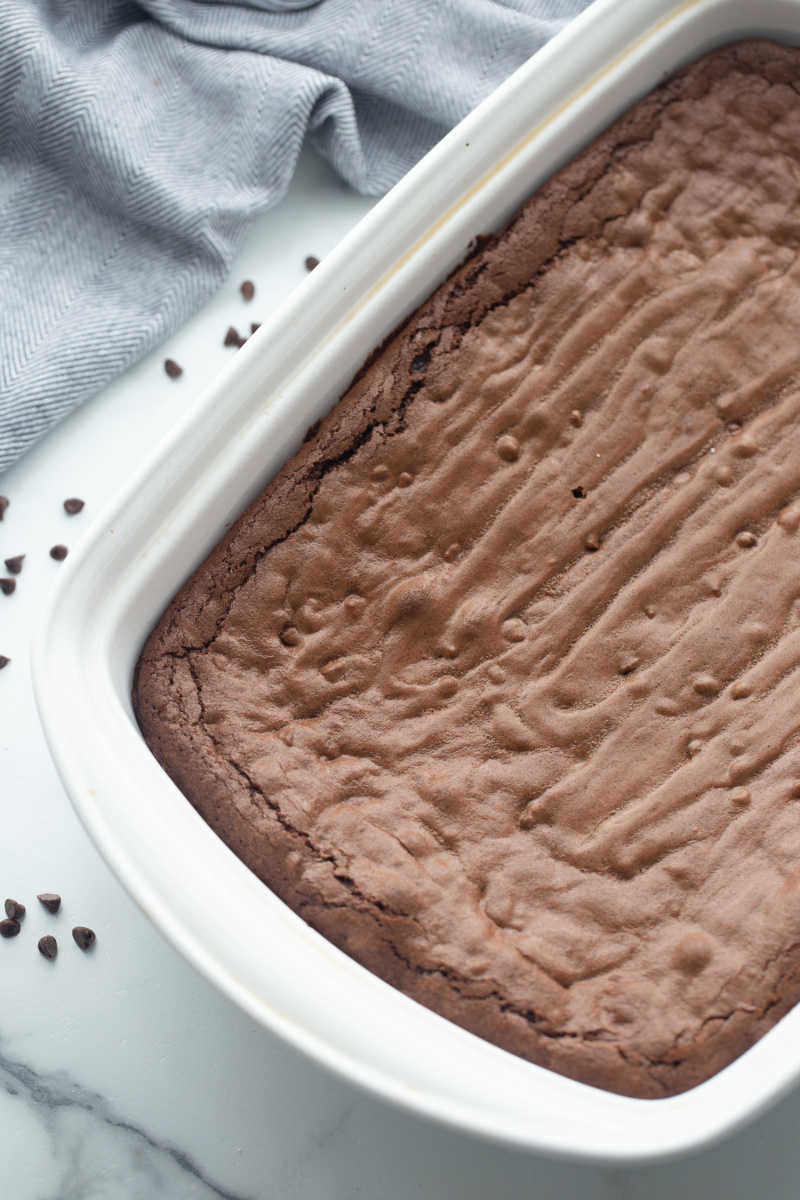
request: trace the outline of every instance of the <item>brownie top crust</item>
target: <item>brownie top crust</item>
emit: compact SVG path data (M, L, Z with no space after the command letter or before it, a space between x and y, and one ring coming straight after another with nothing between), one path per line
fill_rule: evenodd
M639 103L534 196L503 233L487 241L377 353L342 400L176 597L147 643L133 690L137 716L152 750L203 816L240 857L302 916L353 957L431 1008L509 1050L593 1085L646 1098L676 1093L704 1080L747 1048L800 997L800 130L800 50L749 40L721 50L688 67Z

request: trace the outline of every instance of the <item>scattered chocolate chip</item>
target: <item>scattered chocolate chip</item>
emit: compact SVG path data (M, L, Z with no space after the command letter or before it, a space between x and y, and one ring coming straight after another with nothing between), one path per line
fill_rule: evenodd
M83 509L85 502L78 498L70 498L65 500L63 506L68 515L73 515L79 513Z
M58 543L50 549L50 556L57 561L62 561L67 557L68 551L67 547Z
M757 543L757 539L756 535L749 531L744 531L737 536L736 541L739 546L743 548L753 548Z
M10 502L6 496L0 496L0 521L2 521L4 517L5 512L8 507Z
M10 595L15 591L16 585L16 580L13 578L0 578L0 591L6 595Z
M164 367L165 371L170 378L175 379L181 376L183 372L183 368L172 359L167 359L164 363Z
M0 669L5 668L11 660L6 656L0 655Z
M4 908L8 918L16 920L24 916L26 909L24 905L12 899L9 898L5 900Z
M81 950L85 951L91 948L96 939L96 935L92 929L82 926L73 927L72 934L73 938Z
M582 413L578 410L573 410L570 414L570 421L573 426L577 428L581 427L583 423L583 418Z
M314 270L319 264L320 260L314 256L308 256L305 260L305 265L306 269L310 272Z
M56 939L53 935L45 935L38 941L38 948L41 954L45 957L52 960L57 956L58 951L58 947Z
M585 549L590 552L594 552L599 550L601 542L600 536L595 533L590 533L585 537L584 542Z
M586 489L580 485L572 489L572 493L573 497L577 499L581 499L586 498Z
M233 346L240 348L244 343L245 339L242 339L234 327L229 327L224 340L224 345L228 347Z
M19 922L15 919L8 918L0 921L0 935L4 938L12 938L19 934L21 927Z
M255 333L261 326L261 322L257 323L251 323L251 335Z
M250 301L253 299L255 292L255 285L250 281L248 280L243 282L240 289L242 295L246 301Z
M5 560L5 565L7 569L11 574L18 575L21 571L25 555L23 554Z
M37 894L37 898L50 913L57 913L61 904L61 898L59 894L45 893Z

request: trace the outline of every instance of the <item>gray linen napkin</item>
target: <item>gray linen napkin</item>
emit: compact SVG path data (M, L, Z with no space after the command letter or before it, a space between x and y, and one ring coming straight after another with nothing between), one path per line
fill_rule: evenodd
M160 342L222 283L252 219L282 198L306 135L352 187L370 196L385 191L476 104L585 6L584 0L212 0L0 0L0 471L13 461L48 428Z

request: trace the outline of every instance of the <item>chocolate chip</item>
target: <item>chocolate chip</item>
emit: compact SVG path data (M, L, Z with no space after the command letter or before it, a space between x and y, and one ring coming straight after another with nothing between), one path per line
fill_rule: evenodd
M230 347L230 346L241 347L246 339L242 339L234 327L229 327L224 340L224 345Z
M243 282L240 289L243 297L246 301L250 301L254 298L255 290L254 284L248 280Z
M23 561L26 555L22 554L5 560L5 565L8 571L12 574L17 575L21 572Z
M261 326L261 323L251 323L251 335L255 333Z
M4 906L7 917L16 920L24 916L26 909L24 905L12 899L8 898L5 902Z
M72 934L73 938L81 950L85 951L91 948L96 939L96 935L92 929L82 926L73 927Z
M520 445L517 439L513 435L507 434L498 438L496 446L497 452L501 459L507 462L514 462L519 458L520 452Z
M61 898L59 894L45 893L37 894L37 898L50 913L57 913L61 904Z
M306 269L310 272L314 270L319 264L320 260L314 256L308 256L305 260L305 265Z
M573 497L577 499L581 499L586 498L586 489L580 485L572 489L572 493Z
M744 531L737 536L736 541L739 546L743 548L753 548L757 543L757 539L756 535L749 531Z
M80 512L83 508L85 502L78 498L70 498L65 500L63 506L68 515L74 515Z
M8 507L10 502L6 496L0 496L0 521L2 521L4 517L5 512Z
M38 949L43 956L51 960L57 956L58 951L58 947L56 939L53 935L45 935L38 941Z
M5 668L11 660L6 656L0 655L0 669Z
M0 935L4 938L12 938L19 934L21 927L19 922L15 919L8 918L0 921Z
M170 378L175 379L181 376L183 372L183 368L172 359L167 359L164 363L164 367L165 371Z
M13 578L0 578L0 590L6 595L10 595L15 591L16 585L16 580Z
M50 549L50 556L57 561L62 561L67 557L68 551L67 547L58 543Z

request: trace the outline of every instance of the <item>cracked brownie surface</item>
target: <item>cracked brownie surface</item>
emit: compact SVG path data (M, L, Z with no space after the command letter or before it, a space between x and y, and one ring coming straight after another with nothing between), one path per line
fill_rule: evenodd
M341 401L175 598L147 643L133 688L137 718L154 754L217 833L291 907L348 954L425 1005L507 1050L587 1083L643 1098L679 1093L720 1070L762 1035L800 996L800 51L752 40L710 54L649 95L539 191L503 233L485 242L373 358Z

